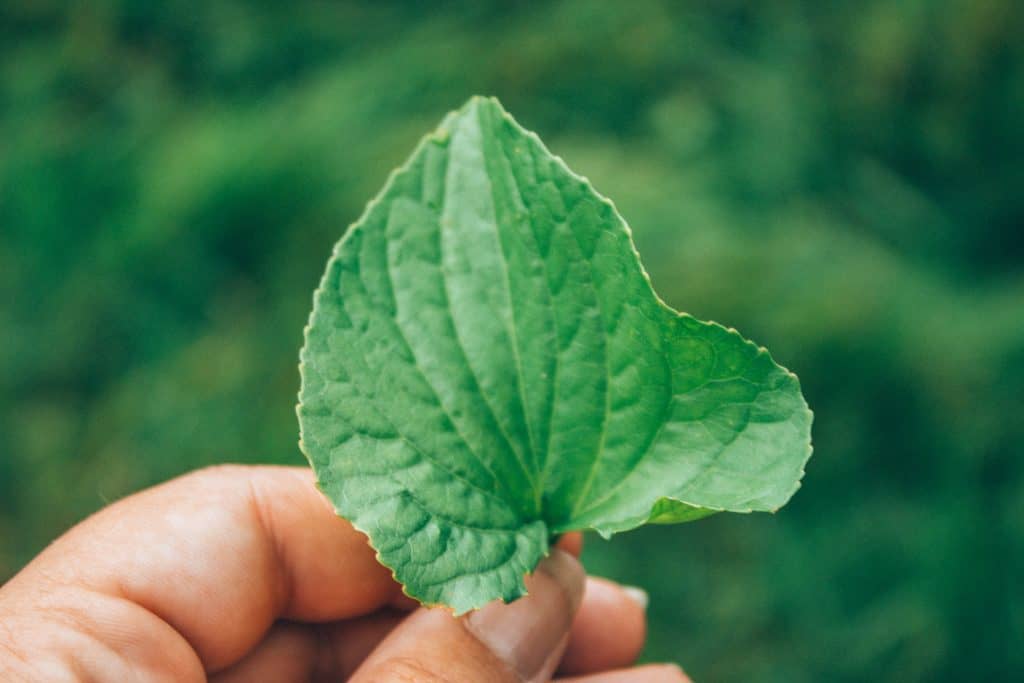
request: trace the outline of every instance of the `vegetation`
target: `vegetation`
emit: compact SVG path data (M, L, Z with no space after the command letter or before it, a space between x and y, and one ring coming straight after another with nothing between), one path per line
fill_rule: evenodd
M407 594L429 604L446 604L460 614L499 598L510 601L525 595L524 575L534 570L558 534L593 529L605 537L646 524L691 521L719 512L776 511L795 493L810 453L811 415L794 375L774 363L767 351L730 330L671 309L658 299L638 259L626 224L611 203L513 119L495 98L473 97L426 136L336 246L317 290L301 356L300 445L338 512L366 533Z
M1024 563L1024 235L1024 127L1024 13L1015 0L715 3L460 3L435 11L416 3L93 2L77 5L15 0L0 11L0 574L6 577L62 529L111 499L196 466L226 461L303 463L295 441L295 355L325 254L423 132L473 91L493 94L617 204L628 219L656 290L673 307L739 327L797 373L815 414L815 450L801 493L778 516L717 515L698 524L641 529L606 543L588 539L589 568L644 586L652 592L650 657L679 659L698 681L1014 680L1024 671L1021 568Z

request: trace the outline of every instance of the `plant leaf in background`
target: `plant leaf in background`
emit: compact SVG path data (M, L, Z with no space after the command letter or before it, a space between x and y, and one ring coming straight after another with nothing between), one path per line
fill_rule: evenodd
M588 528L606 535L642 525L692 520L717 511L774 511L796 491L810 450L811 416L795 377L737 332L675 312L657 298L635 252L628 227L611 204L519 125L493 99L473 98L426 137L336 247L316 294L301 359L300 425L302 446L335 510L363 531L409 595L429 604L445 604L460 613L499 598L510 601L525 594L523 578L546 554L555 535Z

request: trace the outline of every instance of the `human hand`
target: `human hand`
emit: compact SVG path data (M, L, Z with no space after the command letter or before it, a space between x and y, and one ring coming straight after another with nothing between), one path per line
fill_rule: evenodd
M688 680L674 665L627 668L641 649L646 629L643 606L618 585L599 579L586 579L571 552L579 552L579 535L569 535L526 581L531 595L509 605L493 604L456 620L447 610L416 608L376 559L364 536L335 514L313 485L311 472L301 468L223 466L196 472L134 495L104 509L64 534L0 589L0 679L7 681L353 681L357 683L402 681L506 683L549 680L556 668L561 681L579 683L681 683Z

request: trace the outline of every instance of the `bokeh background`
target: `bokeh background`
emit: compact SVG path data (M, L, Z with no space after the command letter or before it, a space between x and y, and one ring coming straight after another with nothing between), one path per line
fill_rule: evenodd
M691 525L651 528L588 544L591 570L646 587L652 595L649 660L676 659L699 681L1021 680L1024 673L1024 56L1024 7L1016 0L805 1L449 3L179 1L162 2L4 0L0 18L0 579L8 577L61 530L110 500L192 468L223 461L301 463L294 412L301 333L329 249L422 134L472 93L493 94L617 204L631 225L656 288L674 306L742 329L799 374L815 414L815 455L795 500L777 515L721 515Z

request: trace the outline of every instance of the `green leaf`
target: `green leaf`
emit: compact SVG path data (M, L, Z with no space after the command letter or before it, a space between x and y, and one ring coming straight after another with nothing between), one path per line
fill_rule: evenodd
M335 510L364 532L408 594L427 604L446 604L460 613L496 599L512 600L525 594L523 579L547 553L554 535L590 528L606 535L641 525L692 520L719 511L776 510L796 491L810 452L810 414L795 376L733 330L675 312L657 298L639 261L627 226L612 204L513 120L494 99L473 98L425 139L336 246L316 294L301 359L300 425L302 446Z

